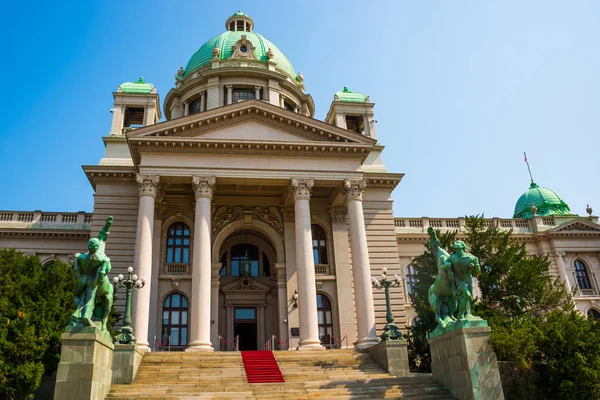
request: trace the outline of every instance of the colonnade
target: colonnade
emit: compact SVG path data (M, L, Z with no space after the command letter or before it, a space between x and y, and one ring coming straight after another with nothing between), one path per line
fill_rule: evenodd
M216 181L215 176L193 176L191 182L195 197L195 231L193 245L192 272L192 292L190 304L190 326L188 351L213 351L211 340L211 310L215 313L216 308L210 306L219 298L211 295L214 291L211 283L214 273L211 261L211 207ZM310 201L314 179L291 179L291 187L294 203L296 266L298 285L298 306L300 333L299 350L322 349L318 330L315 271L312 245ZM344 193L348 209L348 217L355 296L355 304L358 332L357 348L365 348L376 344L374 304L370 278L370 267L362 201L362 193L366 185L365 180L345 180ZM138 274L146 278L148 288L152 287L152 253L152 244L155 200L159 190L160 176L139 174L135 177L138 184L140 198L135 248L134 267ZM134 325L138 347L149 351L148 331L150 315L150 290L137 291L134 314Z

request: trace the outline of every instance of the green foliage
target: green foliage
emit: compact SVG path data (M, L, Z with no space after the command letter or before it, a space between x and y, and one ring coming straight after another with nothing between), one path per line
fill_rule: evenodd
M560 279L549 274L550 262L546 256L528 256L524 241L519 241L509 232L501 231L495 226L487 227L482 217L473 216L466 219L464 239L473 255L478 256L482 270L478 278L481 296L474 305L474 313L486 319L492 328L490 341L499 360L517 363L518 369L528 380L530 376L537 376L537 387L530 391L531 398L536 398L539 391L548 399L600 399L600 323L589 320L575 311L569 294ZM413 260L419 282L415 285L411 299L420 319L408 335L412 371L426 371L423 367L429 358L429 347L422 344L428 333L435 328L434 314L428 303L427 292L437 273L436 261L428 244L424 253ZM449 251L457 232L438 233L442 247Z
M46 269L42 268L40 261L37 256L27 256L15 250L0 250L0 295L0 397L13 398L18 394L25 397L32 397L44 374L56 370L60 357L61 335L74 308L73 298L74 276L70 266L55 260L54 264Z
M538 344L540 357L547 366L546 380L540 385L548 399L574 400L579 399L600 399L600 321L594 321L583 316L576 311L564 312L560 310L553 310L548 316L544 323L540 325L541 333Z

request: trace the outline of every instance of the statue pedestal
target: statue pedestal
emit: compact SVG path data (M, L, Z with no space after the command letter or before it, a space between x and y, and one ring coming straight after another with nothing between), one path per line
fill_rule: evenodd
M134 344L115 344L112 371L113 369L112 382L114 384L124 384L131 383L135 377L138 368L145 352Z
M109 334L94 326L89 327L67 327L62 336L61 360L58 367L54 399L59 400L65 399L72 400L104 399L110 390L112 382L113 343Z
M429 339L432 361L432 368L433 378L451 392L457 399L472 400L480 399L499 400L504 400L497 360L489 342L490 327L484 326L482 327L461 327Z
M367 351L389 374L398 377L409 376L410 373L407 346L406 340L403 339L399 340L391 340L381 341L376 345L368 348Z

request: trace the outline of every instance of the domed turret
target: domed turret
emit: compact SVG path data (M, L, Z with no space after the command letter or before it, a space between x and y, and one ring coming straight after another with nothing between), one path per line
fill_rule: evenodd
M513 217L516 218L531 218L535 215L543 216L564 215L570 215L571 213L569 206L553 191L547 188L539 187L536 183L532 181L529 190L520 197L516 204Z

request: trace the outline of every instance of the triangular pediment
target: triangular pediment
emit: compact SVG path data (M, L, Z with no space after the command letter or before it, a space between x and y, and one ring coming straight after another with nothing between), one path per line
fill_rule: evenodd
M318 120L280 108L265 102L255 100L251 100L227 106L137 129L127 134L129 140L148 138L180 138L208 140L256 141L267 142L311 142L345 144L366 144L373 145L377 142L372 138L330 125Z
M220 288L224 293L244 291L261 292L265 293L270 291L270 287L259 282L251 278L247 277L241 277L240 279L225 285Z
M287 142L310 141L308 138L299 136L289 132L284 131L264 123L259 122L255 120L250 120L224 127L220 129L211 130L196 136L205 140L211 139L222 140L234 140L257 141L278 141Z
M600 225L596 224L592 222L581 219L576 220L567 222L556 227L551 230L553 232L558 232L562 233L571 232L596 232L600 233Z

